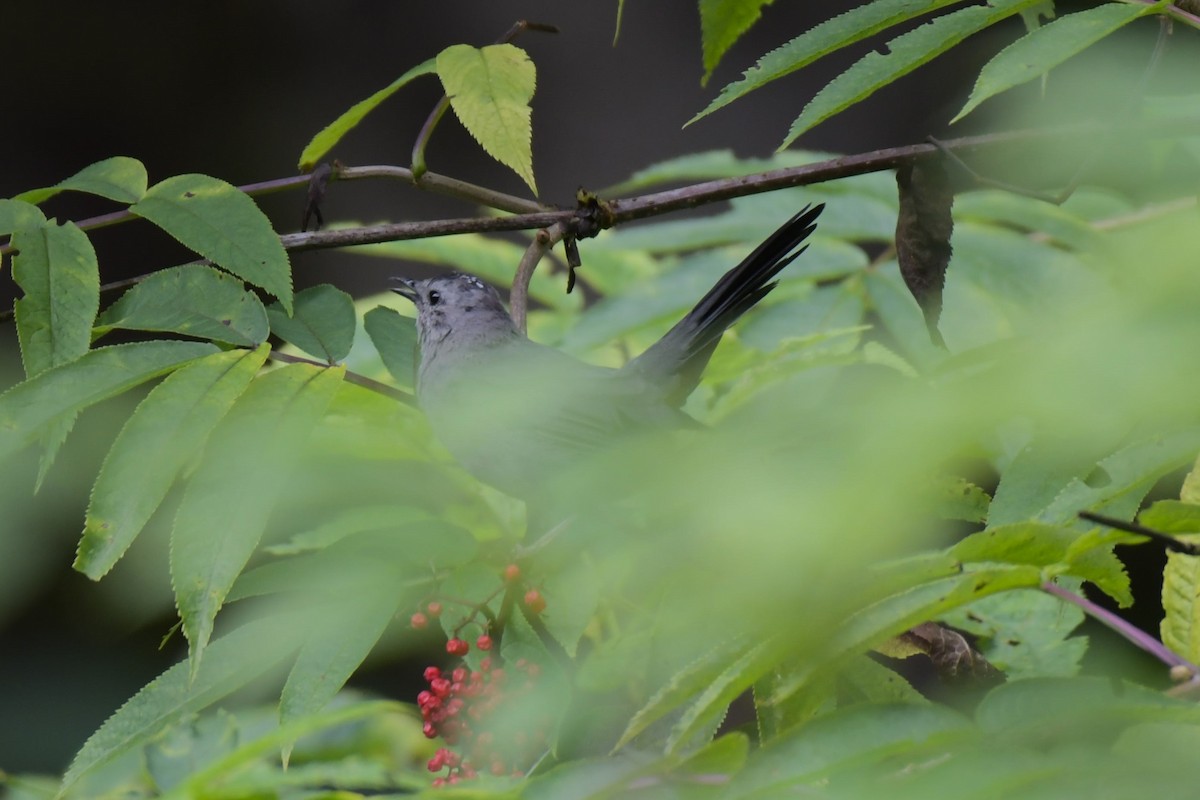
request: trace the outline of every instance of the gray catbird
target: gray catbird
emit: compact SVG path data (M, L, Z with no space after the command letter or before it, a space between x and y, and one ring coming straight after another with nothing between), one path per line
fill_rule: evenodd
M506 493L525 500L538 496L548 482L622 434L698 424L679 409L696 385L725 329L775 287L771 279L806 248L797 248L813 231L824 204L802 210L721 278L684 318L639 356L618 369L589 365L550 347L533 342L516 328L495 290L474 276L458 273L421 280L397 279L396 292L416 304L420 357L417 379L418 400L437 437L470 473Z

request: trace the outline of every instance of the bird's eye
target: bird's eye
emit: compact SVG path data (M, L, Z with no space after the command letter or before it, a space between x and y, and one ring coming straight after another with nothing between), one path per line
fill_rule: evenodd
M428 295L428 302L430 306L437 306L441 301L441 293L435 290L431 290Z

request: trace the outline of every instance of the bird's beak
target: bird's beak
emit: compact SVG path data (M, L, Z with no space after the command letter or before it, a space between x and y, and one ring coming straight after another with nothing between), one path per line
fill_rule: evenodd
M393 277L390 280L392 284L392 291L404 297L415 304L418 302L418 295L413 281L407 278Z

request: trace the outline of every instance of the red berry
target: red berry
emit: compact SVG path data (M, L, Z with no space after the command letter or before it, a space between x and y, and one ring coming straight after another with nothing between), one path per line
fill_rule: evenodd
M484 651L490 650L493 643L491 637L487 633L479 636L476 642L476 646L479 650Z
M441 603L437 601L432 601L427 604L426 609L429 615L430 616L435 618L441 615L443 608Z
M503 571L503 578L505 582L510 583L517 581L521 575L520 567L516 564L508 564Z
M447 642L446 649L449 654L455 656L465 656L469 651L470 645L465 641L456 637L451 639Z
M424 678L428 683L441 677L440 669L435 666L430 666L425 669L423 674Z
M490 657L486 657L480 661L480 669L485 672L491 669L492 665L492 661Z
M428 618L423 612L415 612L410 619L410 624L413 629L421 630L427 627L428 623Z
M432 722L425 722L422 729L425 737L431 739L436 737L437 733L435 727Z
M539 614L544 611L547 605L545 599L537 589L531 589L524 594L524 604L532 614Z

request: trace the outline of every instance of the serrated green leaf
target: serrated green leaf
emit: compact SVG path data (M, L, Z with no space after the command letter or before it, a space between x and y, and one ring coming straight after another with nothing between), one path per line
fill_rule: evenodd
M411 387L415 386L417 338L415 322L412 318L403 316L393 309L379 306L364 314L364 327L388 371L398 384L404 387Z
M132 212L154 223L184 245L226 270L277 297L290 313L292 306L292 278L288 256L268 219L249 196L224 181L200 174L185 174L169 178L151 187L139 201L129 208Z
M432 73L436 70L434 60L430 59L410 69L386 87L357 103L315 135L305 147L300 156L298 165L300 172L309 172L319 160L368 114L389 97L416 77Z
M955 3L959 0L877 0L862 5L818 25L764 56L738 80L728 84L708 106L689 121L689 125L750 92L768 83L793 72L822 57L905 21Z
M377 563L360 565L354 590L334 599L306 626L309 634L286 681L280 700L280 724L285 725L322 709L337 693L369 654L402 605L414 602L410 592L399 591L403 570Z
M219 708L214 714L202 716L187 723L171 727L145 747L146 770L159 792L166 792L180 784L190 775L205 765L233 751L238 745L240 730L235 717Z
M613 747L613 751L619 750L647 729L650 725L681 707L687 701L710 685L715 678L723 672L732 659L740 659L753 649L739 643L725 642L706 653L674 674L632 717L621 736Z
M951 556L964 562L984 563L989 562L1024 564L1040 567L1053 567L1058 572L1075 575L1091 582L1111 596L1124 608L1132 603L1128 577L1121 562L1112 552L1112 541L1105 537L1041 523L1028 522L996 527L970 535L948 550Z
M1157 531L1168 534L1185 533L1200 533L1200 505L1176 500L1159 500L1140 512L1138 519L1141 524Z
M536 88L536 71L533 63L522 49L510 44L498 44L479 48L466 45L454 45L443 50L436 58L437 72L458 119L488 154L517 173L536 196L537 192L532 166L530 109L529 102Z
M1171 471L1191 462L1200 448L1200 429L1190 429L1166 435L1157 435L1127 446L1098 462L1094 471L1083 479L1075 477L1038 517L1042 522L1063 523L1074 519L1079 510L1089 509L1129 518L1156 481Z
M1077 673L1088 646L1088 637L1070 635L1085 619L1081 609L1040 591L1019 591L993 595L942 615L938 620L977 637L976 645L989 663L1002 670L1010 680L1052 675L1070 676Z
M1195 664L1200 657L1200 557L1169 551L1163 577L1162 600L1164 616L1160 626L1160 634L1163 644L1182 657ZM1200 542L1200 538L1184 534L1184 538Z
M685 710L678 722L673 726L666 743L666 753L679 754L682 748L694 745L699 736L704 735L711 737L721 723L730 704L765 674L775 662L779 655L777 649L764 644L759 644L744 653L736 660L729 663L695 698Z
M1157 5L1106 3L1097 7L1064 16L1038 27L1007 47L985 64L965 105L950 122L957 122L988 98L1040 76L1059 64L1136 19L1156 11Z
M228 793L229 776L249 773L256 762L301 738L374 717L404 713L404 707L399 703L388 701L368 701L331 709L298 719L287 725L270 729L264 734L242 744L234 751L194 772L172 792L162 795L162 800L192 800L196 798ZM357 792L336 791L319 795L303 794L311 800L354 800L354 795L363 796ZM280 779L269 780L264 791L275 794L281 787ZM397 779L389 774L386 786L396 785ZM316 783L326 783L328 774L317 773L323 775Z
M147 187L147 173L142 163L136 159L123 156L117 156L94 163L54 186L27 191L15 196L14 199L39 204L63 191L70 190L93 194L122 203L134 203L145 194Z
M430 512L402 505L380 505L360 508L353 508L314 528L295 535L286 543L265 547L264 551L273 555L292 555L324 549L349 536L368 531L394 527L415 521L430 519Z
M46 216L34 205L22 201L10 199L0 199L0 235L8 235L25 228L35 228L47 224Z
M215 352L216 348L208 343L176 341L157 341L114 346L92 350L73 362L46 371L9 389L0 396L0 459L7 457L37 437L46 425L165 373L189 361Z
M986 520L991 497L983 489L961 478L944 476L935 480L933 490L938 514L943 518L980 523Z
M63 779L60 794L67 792L79 779L98 767L143 744L185 714L194 712L230 694L263 674L283 659L293 649L301 620L294 618L268 618L249 623L213 642L205 664L192 676L186 661L176 664L142 689L107 720L87 741L73 760Z
M255 293L247 290L238 278L208 266L189 264L158 271L145 278L104 311L96 321L96 332L102 334L113 328L152 331L168 331L243 346L256 346L267 339L269 331L266 311Z
M296 364L266 374L254 381L213 435L204 458L188 485L177 512L171 541L170 570L178 608L189 644L189 658L194 672L198 669L213 628L213 622L232 584L257 546L278 492L299 447L321 417L342 380L343 370Z
M1040 200L997 190L982 190L963 193L955 196L954 215L956 220L1008 225L1043 236L1068 247L1084 250L1099 246L1100 235L1086 220L1057 206L1052 206Z
M849 660L842 668L838 676L840 704L846 704L858 702L881 703L906 703L919 704L929 702L910 682L893 670L864 655Z
M88 351L91 338L91 327L99 306L99 272L95 252L87 236L73 223L49 225L18 231L14 236L13 277L24 293L13 307L26 375L31 377L45 370L74 360Z
M270 351L265 345L254 351L238 350L213 354L177 370L148 394L123 427L97 475L74 568L96 581L107 573L133 541L168 492L187 460L195 456L212 430L254 378Z
M344 359L352 347L357 323L352 296L328 284L321 284L303 290L296 295L294 311L288 313L277 303L266 308L273 334L332 365Z
M699 7L701 26L704 72L701 83L706 84L716 66L727 51L761 16L761 8L774 0L700 0Z
M829 643L827 661L802 666L787 682L778 687L774 696L761 700L764 704L772 705L784 702L845 659L865 652L914 626L984 597L1013 589L1039 586L1042 580L1041 569L1032 566L1015 565L1009 567L985 568L931 581L902 591L874 603L848 618Z
M859 704L825 715L753 753L741 774L738 789L741 797L774 797L803 795L805 787L798 784L812 782L840 768L861 768L882 762L895 764L895 754L917 755L925 751L919 748L924 742L972 741L975 737L972 723L959 712L938 704L897 704ZM892 767L891 777L899 778Z
M888 42L886 54L872 51L828 84L811 100L793 123L779 149L784 149L809 129L860 101L953 47L971 35L1039 3L1043 0L994 0L990 5L965 8L944 15Z

